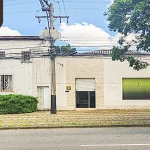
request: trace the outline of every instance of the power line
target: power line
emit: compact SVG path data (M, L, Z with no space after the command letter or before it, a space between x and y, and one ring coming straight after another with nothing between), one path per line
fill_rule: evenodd
M27 13L32 12L39 11L41 10L30 10L28 11L24 11L16 12L4 13L4 15L14 14L21 13Z
M103 11L107 9L92 8L67 8L65 9L69 9L80 10L78 9L84 10L88 9L89 10L94 10L92 11L97 10L103 10ZM39 10L30 10L28 11L22 11L16 12L4 13L6 15L13 14L22 13L26 13L30 12L41 11Z
M62 0L64 9L65 14L67 15L65 5L64 0Z
M15 1L21 1L19 0L3 0L4 2Z
M88 10L92 9L105 10L103 7L103 9L94 7L92 8L82 8L76 7L78 8L74 7L70 8L72 7L68 8L64 8L67 9L88 9ZM57 7L56 9L58 9ZM61 9L63 9L62 7Z
M67 15L65 8L66 9L65 4L67 2L72 2L85 3L111 3L109 2L97 2L99 1L95 2L88 2L84 1L86 2L80 1L65 1L64 3L64 0L62 0L63 6L64 8L61 9L65 9L64 10ZM7 4L3 5L5 6L16 5L14 6L24 4L37 3L37 1L31 1L33 2L29 1L31 2L23 2L19 3L21 2L17 3ZM58 3L59 2L59 3L62 1L57 1L57 2L54 3ZM11 0L9 1L13 1L15 0Z
M67 3L76 3L74 2L83 3L110 3L112 2L108 2L98 1L93 1L89 2L85 1L64 1Z
M84 1L65 1L65 3L77 3L75 2L82 3L109 3L111 2L101 1L88 1L90 2ZM37 3L37 1L31 1L29 2L22 2L24 3L17 2L15 5L20 4L33 3ZM5 1L3 2L16 1L14 0L7 0L9 1ZM53 0L55 4L56 3L59 1L55 1ZM13 5L15 4L7 4L9 5ZM64 4L63 0L62 1ZM61 2L60 0L59 2ZM5 6L7 6L6 4Z
M35 48L48 47L46 46L38 46L34 47L21 47L17 48L19 47L7 48L2 48L1 46L0 51L3 50L11 50L15 49L13 50L17 49L15 50L20 49L30 49Z
M0 51L6 51L17 50L28 49L37 48L41 48L39 47L26 47L22 48L7 48L9 49L4 48L0 49ZM105 47L109 45L104 45L103 46L101 45L97 46L89 45L87 46L83 45L85 46L81 45L83 46L79 45L80 46L75 45L71 45L71 47L84 47L82 48L86 47L84 48L96 47L100 47L98 48L102 47L103 48L105 46ZM45 46L45 48L49 48L49 46ZM78 50L81 51L88 51L86 50Z
M60 13L60 17L61 15L61 11L59 2L61 1L57 1Z
M77 41L83 41L81 40L86 41L98 41L96 40L104 41L113 40L111 39L102 39L102 37L96 38L83 38L77 37L75 38L71 37L67 37L64 39L62 37L62 40L64 40L67 39L65 40L70 39ZM119 40L115 40L113 41L117 41Z
M33 1L35 2L25 2L21 3L9 4L3 6L7 6L14 5L17 6L15 5L25 4L34 3L38 1Z

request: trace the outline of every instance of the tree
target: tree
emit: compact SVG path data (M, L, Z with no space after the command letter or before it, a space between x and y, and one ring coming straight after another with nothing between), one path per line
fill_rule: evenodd
M118 60L122 61L126 60L129 62L129 66L136 70L139 70L147 67L149 64L146 62L141 61L137 59L132 56L127 56L126 54L129 49L134 45L136 46L136 51L142 50L148 52L150 51L150 0L114 0L114 2L109 6L108 11L103 15L106 15L109 23L108 28L112 31L116 32L121 33L122 37L121 36L118 42L121 46L113 46L112 51L112 59L113 61ZM128 40L127 42L127 38L130 34L134 34L135 35L135 39L133 39L129 42Z
M55 48L57 55L75 55L73 54L77 53L76 48L71 48L70 44L67 44L69 45L58 47L60 46L55 46Z

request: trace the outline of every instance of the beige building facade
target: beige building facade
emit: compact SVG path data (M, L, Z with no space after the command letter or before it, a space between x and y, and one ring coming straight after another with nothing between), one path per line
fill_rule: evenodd
M104 105L104 79L103 62L103 58L101 57L93 57L87 56L83 57L78 56L74 56L72 57L60 57L56 58L56 88L57 86L56 92L56 96L58 109L66 109L87 108L97 108L97 109ZM93 93L94 99L94 104L90 104L90 91L92 96ZM76 99L79 94L79 100ZM68 91L67 87L71 87ZM62 102L62 106L58 105ZM90 106L90 105L94 105L95 106ZM84 99L80 99L80 98L80 97Z

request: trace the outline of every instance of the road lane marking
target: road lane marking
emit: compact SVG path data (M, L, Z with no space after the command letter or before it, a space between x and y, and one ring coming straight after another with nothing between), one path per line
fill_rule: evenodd
M82 147L109 147L122 146L150 146L150 144L101 144L99 145L79 145Z

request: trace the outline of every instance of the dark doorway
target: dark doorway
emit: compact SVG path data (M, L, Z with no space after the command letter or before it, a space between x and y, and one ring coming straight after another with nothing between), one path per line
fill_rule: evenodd
M76 108L95 108L95 91L76 91Z

